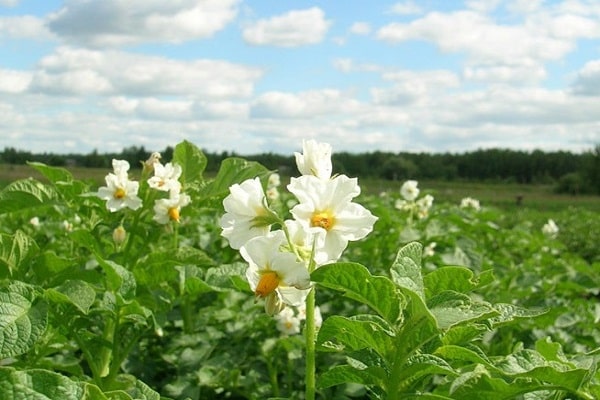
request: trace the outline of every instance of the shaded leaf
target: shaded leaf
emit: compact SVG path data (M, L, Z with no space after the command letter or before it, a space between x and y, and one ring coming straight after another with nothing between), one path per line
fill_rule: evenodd
M5 287L0 290L0 359L14 356L28 352L47 329L47 316L48 312L46 303L38 298L38 293L32 286L16 281Z
M34 240L23 232L19 230L17 230L14 235L0 234L0 266L5 265L7 269L11 274L15 271L19 270L25 262L38 252L38 246Z
M84 314L87 314L95 299L96 294L93 288L86 282L78 280L66 280L64 283L57 287L46 290L46 296L52 301L72 304Z

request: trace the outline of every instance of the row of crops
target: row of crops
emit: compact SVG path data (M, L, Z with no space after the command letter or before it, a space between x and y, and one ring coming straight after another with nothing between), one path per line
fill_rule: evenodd
M114 160L103 187L73 177L68 170L31 162L30 166L46 178L16 180L0 191L0 399L412 399L600 399L600 251L600 217L595 213L574 207L551 215L525 208L509 213L467 197L457 204L439 203L431 191L412 180L375 195L360 193L360 177L339 176L331 165L331 146L309 140L296 155L298 174L288 182L259 164L239 158L225 159L215 177L205 178L206 158L200 149L186 140L176 145L172 160L163 160L158 153L143 162L142 176L134 180L125 161Z

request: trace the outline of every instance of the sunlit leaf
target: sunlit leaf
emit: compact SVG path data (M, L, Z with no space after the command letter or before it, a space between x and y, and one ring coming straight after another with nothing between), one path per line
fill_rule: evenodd
M347 262L339 262L320 267L312 273L311 279L323 286L343 293L347 297L367 305L390 323L394 323L399 316L400 304L402 300L394 284L388 278L381 276L375 276L371 275L367 268L360 264Z
M411 242L399 250L390 270L392 279L398 286L410 289L424 298L424 288L423 279L421 273L421 267L422 245L417 242Z
M45 185L38 181L32 178L12 182L0 191L0 215L3 214L18 211L23 211L29 209L46 207L51 206L58 197L56 190L49 185Z
M59 167L49 166L43 163L39 162L28 162L27 164L34 168L41 173L51 182L55 184L58 182L72 182L73 178L72 174L67 169Z
M173 154L172 162L176 163L182 167L182 174L180 179L185 189L185 186L193 183L200 183L204 180L203 173L207 164L207 159L202 150L187 140L184 140L176 145Z
M375 316L362 315L352 317L332 316L326 319L319 330L317 340L317 344L322 350L347 351L353 351L368 348L376 352L385 360L393 349L393 342L390 336L390 329L385 321Z

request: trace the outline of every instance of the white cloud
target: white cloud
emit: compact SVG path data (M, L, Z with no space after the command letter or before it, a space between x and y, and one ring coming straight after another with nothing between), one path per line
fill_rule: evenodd
M490 63L508 63L521 64L523 60L529 61L534 60L558 60L573 49L575 45L573 41L547 34L541 35L544 31L542 26L504 25L497 24L488 17L472 11L458 11L449 14L434 12L407 24L393 23L382 27L377 34L379 39L395 43L410 40L428 40L436 44L443 52L454 53L466 52L471 62Z
M318 6L303 10L293 10L281 15L276 16L266 19L259 20L247 27L243 31L243 37L246 42L253 45L265 45L283 47L294 47L315 44L322 41L329 28L331 21L325 19L325 13Z
M9 7L13 7L17 5L20 1L21 0L0 0L0 6Z
M28 15L23 16L7 17L0 17L0 38L6 37L7 38L44 40L45 39L52 39L53 36L47 28L43 19Z
M350 28L350 32L354 34L361 35L368 35L371 31L371 27L369 23L365 22L354 22Z
M372 88L371 93L374 104L397 105L405 105L426 99L436 93L441 93L448 89L459 87L460 82L459 78L453 73L449 71L431 71L417 72L405 70L406 71L385 72L382 76L384 80L393 82L393 86L386 88Z
M575 94L579 95L600 96L600 60L596 60L586 63L584 66L578 73L576 78L572 85L572 90Z
M419 6L413 1L403 1L405 2L400 2L393 4L390 8L389 12L394 14L403 15L419 14L423 12L423 9Z
M350 112L357 107L358 102L338 90L330 89L317 90L307 91L296 94L281 92L267 92L259 96L252 104L251 113L251 117L256 118L297 118L312 119L317 118L322 115L327 115L333 117L334 114Z
M498 7L502 0L465 0L465 6L470 9L480 12L488 12L492 11Z
M547 73L544 67L537 63L530 62L523 65L483 65L467 66L462 73L465 80L483 83L497 83L502 82L520 84L528 83L533 84L537 83L547 78Z
M115 51L100 51L66 47L60 47L52 54L43 58L39 63L33 75L31 90L46 93L74 95L111 95L111 94L152 96L167 95L179 95L215 98L245 97L252 94L255 80L263 74L259 69L217 60L178 61L165 58Z
M10 70L0 69L0 92L15 93L20 93L25 91L28 87L30 83L32 78L30 73L14 70Z
M62 9L48 16L48 25L53 32L69 41L92 46L119 46L129 44L149 42L167 42L178 43L186 40L207 38L222 29L236 17L238 0L182 0L171 2L152 0L106 0L100 1L68 0Z
M361 63L357 63L353 60L349 58L337 58L332 60L332 64L335 69L341 72L347 73L352 72L381 72L385 69L380 66L375 64Z

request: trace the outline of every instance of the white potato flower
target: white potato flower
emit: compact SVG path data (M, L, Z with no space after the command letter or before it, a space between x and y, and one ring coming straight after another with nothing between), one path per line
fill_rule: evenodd
M320 179L326 180L330 178L332 173L332 164L331 160L332 148L330 144L317 142L314 140L303 140L303 153L294 152L296 162L298 169L302 175L310 175L315 176Z
M418 186L418 182L415 180L408 180L403 183L403 184L400 189L400 193L403 198L408 201L414 201L418 196L420 191L417 186Z
M265 194L259 178L255 178L246 180L240 184L234 184L229 188L230 193L223 201L225 212L220 221L220 225L222 229L222 236L228 239L231 247L238 250L245 243L252 238L265 235L270 231L270 224L261 220L269 215L271 211L267 208Z
M171 192L171 196L168 198L159 199L155 201L154 210L155 214L153 218L155 221L161 224L166 224L170 221L180 222L180 214L181 208L187 206L191 201L190 197L186 194L175 192Z
M275 316L277 329L283 334L289 336L294 335L300 333L300 325L301 321L295 314L293 308L285 307L279 314Z
M315 249L315 261L320 264L330 261L336 261L347 246L348 242L361 239L371 232L377 218L368 210L361 205L352 202L352 199L361 193L356 179L341 175L329 180L322 180L310 175L304 175L298 178L293 178L287 189L297 197L299 203L291 209L291 213L295 219L303 225L305 229L319 236Z
M466 197L461 200L460 207L463 208L471 208L475 210L475 211L479 211L480 209L480 204L479 200L470 197Z
M546 235L552 238L554 238L558 235L559 231L559 227L558 226L553 219L548 219L548 221L544 224L542 228L542 232Z
M139 187L139 183L135 181L131 181L128 177L129 163L123 160L113 160L113 165L114 173L109 173L105 178L106 186L98 188L97 196L107 201L106 206L112 213L124 208L128 208L135 210L142 206L142 201L137 195Z
M151 188L162 191L170 191L179 192L181 188L181 184L178 180L182 173L182 168L177 164L168 163L164 165L159 162L154 162L154 176L148 179L148 184Z
M281 304L298 305L303 302L310 288L310 277L305 262L298 259L294 253L284 251L280 249L286 242L285 234L280 229L266 235L253 238L240 247L240 254L249 265L246 274L249 283L257 298L265 299L265 308L268 314L275 314L282 310Z

